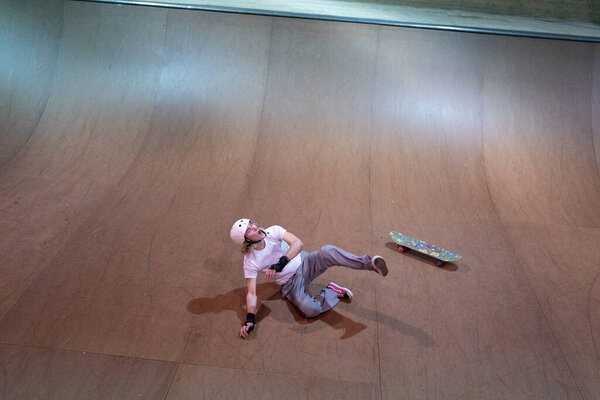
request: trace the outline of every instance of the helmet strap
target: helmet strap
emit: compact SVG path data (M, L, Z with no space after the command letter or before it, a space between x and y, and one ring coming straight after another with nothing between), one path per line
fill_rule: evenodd
M251 241L246 238L245 239L245 243L250 246L261 242L262 241L266 238L267 234L264 230L260 229L258 230L263 233L264 237L263 239L262 239L255 241Z

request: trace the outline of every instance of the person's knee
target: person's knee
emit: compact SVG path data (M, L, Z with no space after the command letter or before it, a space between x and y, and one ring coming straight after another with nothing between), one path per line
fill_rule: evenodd
M328 244L329 245L325 245L320 248L320 251L322 254L329 255L338 251L338 249L336 246Z
M304 305L299 309L306 318L313 318L321 314L321 310L322 311L320 306L316 304L311 304L307 305Z

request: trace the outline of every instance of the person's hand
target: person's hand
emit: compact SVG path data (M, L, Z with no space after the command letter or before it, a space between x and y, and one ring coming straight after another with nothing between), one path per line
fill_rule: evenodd
M246 339L250 333L255 327L255 314L253 313L247 313L246 320L246 321L242 326L240 330L239 337Z
M246 322L241 328L238 336L244 339L248 337L250 333L254 328L254 324L250 322Z
M265 275L265 276L267 280L271 280L274 279L276 271L273 269L268 269Z

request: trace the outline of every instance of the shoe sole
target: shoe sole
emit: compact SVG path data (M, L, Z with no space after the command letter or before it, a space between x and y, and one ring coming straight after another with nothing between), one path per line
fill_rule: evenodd
M374 264L376 269L383 277L387 276L388 272L388 269L386 263L384 259L380 257L379 257L375 259Z

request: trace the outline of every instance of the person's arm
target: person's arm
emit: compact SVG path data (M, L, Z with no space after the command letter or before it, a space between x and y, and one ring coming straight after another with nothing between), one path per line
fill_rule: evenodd
M274 278L276 272L281 272L285 266L288 262L299 254L303 247L302 241L296 236L290 232L285 232L283 239L289 246L289 248L285 256L281 257L277 264L273 264L270 268L266 273L266 279L270 280Z
M296 236L290 232L286 232L283 237L283 240L290 246L285 256L290 260L297 256L303 248L303 244L301 240Z
M246 304L247 310L247 317L246 321L240 330L239 337L246 338L255 327L255 317L257 306L256 283L256 278L246 278L247 286Z

